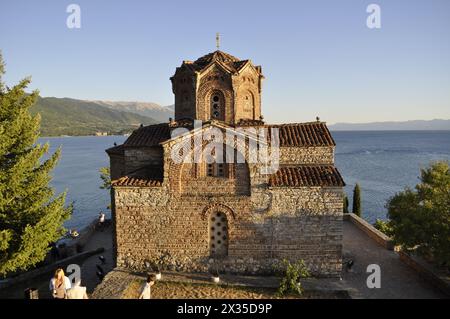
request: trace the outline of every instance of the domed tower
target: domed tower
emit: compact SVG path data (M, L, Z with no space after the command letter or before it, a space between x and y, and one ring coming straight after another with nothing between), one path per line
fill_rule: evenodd
M223 121L228 124L236 124L243 120L259 120L261 116L261 92L263 76L261 66L254 66L250 60L241 60L227 53L218 50L193 61L183 61L182 65L176 69L175 75L170 78L172 82L172 89L175 96L175 120L187 118L206 121L213 119Z

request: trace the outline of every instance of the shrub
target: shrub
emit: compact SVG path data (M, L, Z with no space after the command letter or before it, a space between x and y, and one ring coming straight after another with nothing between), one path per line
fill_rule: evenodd
M310 276L306 266L305 265L303 260L299 260L293 264L288 261L289 260L283 259L282 264L285 270L284 272L284 276L281 281L277 293L280 297L290 293L302 295L303 291L300 281L301 278L306 278Z

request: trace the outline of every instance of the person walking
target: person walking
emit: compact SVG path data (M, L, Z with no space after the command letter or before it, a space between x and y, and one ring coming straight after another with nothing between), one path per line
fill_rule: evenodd
M140 299L151 299L151 286L153 286L155 281L155 275L151 274L153 275L147 275L147 279L145 285L144 285L140 295L139 298Z
M88 299L87 293L86 291L86 287L81 286L81 279L76 279L75 283L73 284L72 288L68 289L67 292L67 299Z
M54 299L65 299L66 297L67 290L71 288L71 283L69 279L64 273L63 269L59 268L55 271L54 277L50 280L49 288L51 292Z
M105 225L106 215L102 212L100 212L97 225L99 230L102 231L104 230Z

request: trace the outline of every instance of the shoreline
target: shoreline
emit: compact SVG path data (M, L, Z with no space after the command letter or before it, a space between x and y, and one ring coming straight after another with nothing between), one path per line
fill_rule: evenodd
M413 132L418 133L422 133L450 132L450 129L421 129L413 130L399 129L381 130L377 130L355 129L351 130L347 129L337 129L329 128L330 132L353 132L357 133L362 132L376 132L397 133L401 132L404 133ZM111 137L115 136L115 137L119 136L128 137L131 133L129 134L120 134L102 135L96 136L98 135L67 135L45 136L41 136L38 138L55 138L78 137Z

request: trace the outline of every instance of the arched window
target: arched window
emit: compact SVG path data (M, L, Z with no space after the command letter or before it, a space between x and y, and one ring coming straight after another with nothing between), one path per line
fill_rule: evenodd
M249 118L254 119L254 98L253 94L249 91L245 93L243 103L243 109L246 117Z
M210 100L210 109L211 119L224 120L225 118L225 100L223 95L222 92L218 91L214 91L211 95Z
M228 224L226 214L219 211L211 213L209 225L210 229L210 253L211 257L224 257L228 255Z

